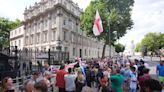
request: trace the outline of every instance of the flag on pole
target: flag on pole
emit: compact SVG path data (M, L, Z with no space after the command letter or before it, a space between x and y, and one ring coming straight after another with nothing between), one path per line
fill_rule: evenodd
M100 35L103 31L102 21L98 11L97 9L95 19L93 27L93 32L95 36L96 36Z

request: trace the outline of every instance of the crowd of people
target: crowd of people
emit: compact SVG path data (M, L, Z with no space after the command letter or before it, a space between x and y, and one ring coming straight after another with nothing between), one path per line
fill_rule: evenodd
M149 65L142 60L136 60L138 59L132 60L126 59L122 57L118 57L120 58L113 59L93 60L89 62L82 63L81 59L76 60L77 64L72 67L69 67L66 71L66 68L65 70L66 64L62 64L59 70L55 73L57 74L53 75L46 68L43 74L37 71L33 72L32 77L26 81L25 81L23 86L24 92L52 92L51 87L53 86L57 87L58 91L59 92L164 92L162 90L164 86L163 81L164 83L164 61L160 61L160 62L157 66L157 74L159 78L159 81L151 78L150 73L149 75L150 68L149 70ZM7 77L2 80L2 81L0 89L0 92L19 92L14 89L12 78L8 77ZM53 82L49 79L54 78Z

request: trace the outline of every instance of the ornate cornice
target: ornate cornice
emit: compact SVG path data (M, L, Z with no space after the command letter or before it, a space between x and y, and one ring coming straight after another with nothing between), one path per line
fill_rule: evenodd
M26 24L26 23L35 19L42 16L55 11L55 10L60 9L66 12L67 13L72 14L70 15L79 20L80 20L80 16L78 16L72 13L72 11L67 9L65 6L59 3L55 5L51 8L46 9L44 12L39 12L36 16L32 16L31 18L24 21L24 24ZM63 16L63 13L61 11L57 13L57 16Z

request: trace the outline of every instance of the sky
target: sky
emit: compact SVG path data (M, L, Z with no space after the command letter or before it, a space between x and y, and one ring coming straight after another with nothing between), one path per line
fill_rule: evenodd
M127 31L127 34L119 40L119 42L127 46L129 46L131 45L131 41L133 40L135 44L139 42L143 39L144 35L150 32L163 32L164 34L164 0L135 0L135 1L132 13L132 19L134 23L133 27L131 30ZM16 19L17 18L23 20L23 14L25 7L29 7L29 5L33 5L35 2L39 2L41 0L0 0L0 16L3 17L8 18L12 20ZM82 10L86 10L85 9L89 4L91 0L72 0L76 3L78 3L79 7L84 9Z

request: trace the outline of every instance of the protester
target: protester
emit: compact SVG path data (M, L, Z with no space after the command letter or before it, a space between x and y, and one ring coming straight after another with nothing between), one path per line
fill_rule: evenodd
M5 77L2 81L1 87L0 88L0 92L16 92L14 86L13 87L13 82L12 78L8 77Z
M87 86L91 87L91 78L92 80L91 75L91 69L92 68L88 67L86 69L86 80Z
M129 82L131 70L130 69L130 63L126 63L126 64L125 68L122 70L123 74L122 72L124 79L123 89L125 92L129 91L129 86L130 80Z
M99 67L98 68L98 72L96 76L98 87L99 90L101 86L100 83L101 79L103 76L103 69Z
M164 82L164 60L159 62L161 63L157 65L156 70L157 74L159 78L159 80L161 83L162 85ZM164 85L163 84L163 86L164 86Z
M161 86L159 81L152 79L148 79L144 81L144 86L145 92L161 92L162 90L162 86Z
M58 87L59 91L60 92L65 92L65 82L64 78L65 74L66 74L68 73L64 70L65 66L63 65L62 64L59 71L57 71L56 76L56 86Z
M144 85L145 87L144 82L146 80L151 79L151 78L149 74L149 69L145 68L143 70L143 75L139 77L138 82L139 80L140 92L144 92Z
M32 75L32 79L31 80L33 83L34 84L39 81L39 79L40 73L36 71L34 71Z
M76 80L75 79L76 91L74 92L81 92L83 87L85 86L85 78L81 71L79 69L78 74Z
M106 92L110 91L109 90L108 86L109 88L108 84L109 85L108 75L103 75L100 81L101 89L100 87L101 91L106 90Z
M142 76L143 74L143 70L145 67L144 63L146 63L141 59L140 61L141 65L138 69L138 77Z
M51 84L49 78L51 77L51 73L49 71L45 71L43 75L43 79L45 82L48 88L52 85Z
M112 91L115 92L122 92L122 86L123 80L124 80L122 75L120 74L120 70L118 69L112 69L112 74L110 78L112 85Z
M72 70L74 69L70 68L68 70L68 75L67 73L64 77L65 83L65 87L67 92L75 92L75 83L76 75L72 73L74 72Z
M27 92L33 92L34 88L34 85L32 81L31 80L27 80L24 84L24 91Z
M48 92L48 88L47 85L44 80L42 80L40 81L36 83L35 82L34 89L35 87L34 92Z
M136 68L135 67L131 67L130 80L130 92L137 92L137 77Z

